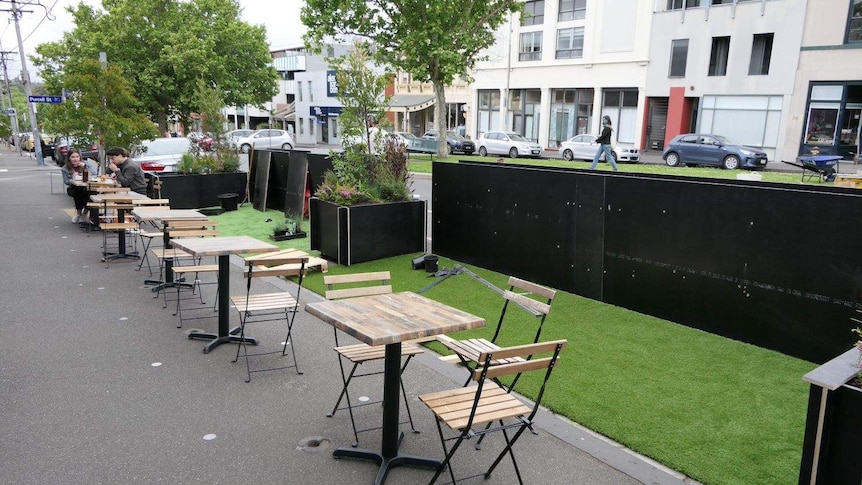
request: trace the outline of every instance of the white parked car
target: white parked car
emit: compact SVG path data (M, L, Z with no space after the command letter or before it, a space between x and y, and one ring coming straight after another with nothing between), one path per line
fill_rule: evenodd
M507 155L511 158L516 158L520 156L527 157L539 157L544 149L540 145L527 139L518 133L512 132L490 131L485 133L477 140L478 154L482 156L486 156L490 154L498 154Z
M570 161L575 159L592 161L596 153L600 149L600 145L594 143L598 136L591 134L581 134L561 143L559 148L560 152L565 160ZM611 144L611 150L615 160L619 161L635 163L639 162L639 150L632 145L628 144ZM605 161L605 156L603 153L599 161Z
M133 149L129 159L137 161L144 172L161 173L176 172L176 168L183 155L191 151L193 143L188 137L166 137L143 141Z
M225 140L229 145L234 147L238 146L237 143L240 138L247 137L254 133L254 130L246 129L238 129L227 132L225 135Z
M247 136L239 138L236 143L241 153L248 153L252 148L256 149L267 148L279 148L287 150L291 150L294 146L294 142L291 136L287 131L279 129L263 129L254 132Z

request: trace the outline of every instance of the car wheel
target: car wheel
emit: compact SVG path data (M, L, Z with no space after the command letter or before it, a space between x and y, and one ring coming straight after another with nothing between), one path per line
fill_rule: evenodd
M249 153L251 149L251 146L248 144L243 144L242 146L241 144L240 151L242 153Z
M292 146L290 143L285 143L280 147L284 150L292 150L293 147Z
M667 166L671 167L675 167L679 166L681 161L679 156L676 152L671 152L666 155L665 160Z
M517 148L513 147L509 149L509 158L514 158L512 159L518 158L518 152Z
M734 155L728 155L723 161L722 166L726 169L731 170L739 168L740 164L740 161L738 157Z
M481 146L478 152L480 156L484 157L488 155L486 148L483 146Z
M564 159L567 161L572 161L574 158L573 152L569 149L565 149L562 154Z

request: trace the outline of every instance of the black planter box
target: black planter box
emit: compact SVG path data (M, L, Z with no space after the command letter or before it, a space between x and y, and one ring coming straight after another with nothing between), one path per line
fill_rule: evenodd
M171 208L176 209L194 209L220 206L220 200L218 196L227 193L234 193L239 194L239 201L243 200L246 192L247 176L246 172L234 172L232 173L218 173L202 175L196 174L166 174L159 176L162 182L161 197L169 199Z
M846 384L858 371L859 350L854 348L807 374L803 379L811 384L810 389L799 481L799 485L837 485L862 483L862 460L858 459L862 445L862 390Z
M270 239L277 241L281 241L294 239L303 238L307 237L307 232L300 231L292 234L285 233L275 234L270 234Z
M341 265L348 265L404 254L424 251L426 235L426 201L414 201L361 205L345 207L315 198L310 199L310 247Z

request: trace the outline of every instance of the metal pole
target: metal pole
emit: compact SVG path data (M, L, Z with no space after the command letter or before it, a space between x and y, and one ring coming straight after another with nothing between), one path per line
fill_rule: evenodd
M39 132L34 104L29 101L32 94L29 75L27 70L22 38L18 21L22 14L22 10L17 7L16 0L11 0L12 12L18 44L22 73L22 81L24 84L25 93L28 97L28 111L33 137L34 151L38 165L42 166L46 165L43 156L41 145L41 136Z

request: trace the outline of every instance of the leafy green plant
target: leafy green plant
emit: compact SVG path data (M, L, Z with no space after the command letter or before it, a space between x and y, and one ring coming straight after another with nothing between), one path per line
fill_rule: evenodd
M178 173L185 174L196 173L196 163L195 156L191 153L184 153L181 158L178 164L176 169Z
M297 234L302 231L302 216L289 212L285 214L285 218L283 221L276 224L273 230L273 234Z
M369 67L370 59L367 49L358 42L350 54L333 62L332 67L336 69L339 88L337 97L343 106L339 121L345 148L343 152L330 152L334 170L325 174L324 180L315 195L321 199L342 205L350 205L372 202L388 202L409 200L411 196L408 180L406 150L390 140L378 126L387 122L384 114L387 110L388 98L382 94L389 78L386 73L379 74Z

